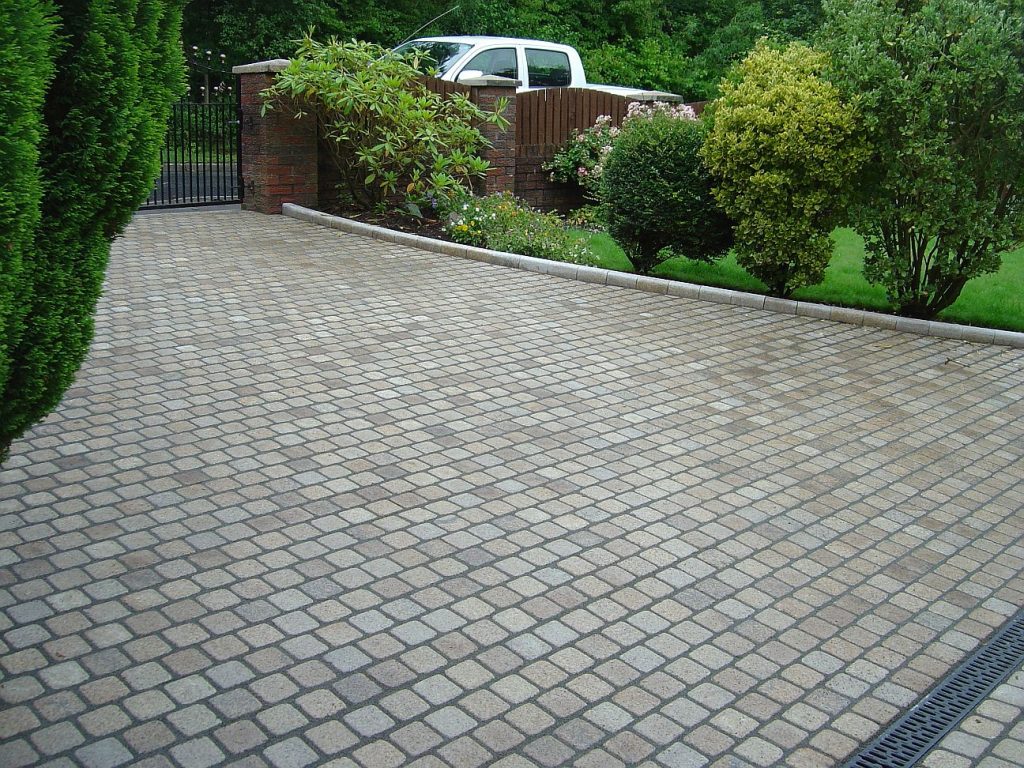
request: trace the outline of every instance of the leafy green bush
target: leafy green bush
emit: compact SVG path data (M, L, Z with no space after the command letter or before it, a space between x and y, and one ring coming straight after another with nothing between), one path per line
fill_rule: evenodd
M39 114L47 127L38 146L39 177L43 183L43 196L38 202L29 194L13 203L28 223L39 217L31 244L24 233L18 238L22 252L16 299L22 324L4 322L0 347L8 349L8 366L0 383L0 459L6 454L11 441L58 403L88 351L93 329L93 314L101 289L111 240L120 233L147 194L159 169L159 151L171 103L182 87L183 68L180 47L180 4L171 0L137 0L130 13L106 1L54 5L52 23L61 42L58 48L37 3L27 1L16 12L26 26L21 34L36 68L35 75L20 80L29 88L19 108L22 131L18 143L22 167L29 159L23 141L39 135L24 107L39 110L38 76L45 82L52 61L56 70ZM20 171L30 190L32 174ZM48 60L39 59L48 44Z
M445 228L455 242L506 252L546 259L581 264L593 264L593 258L586 246L568 232L556 214L537 212L509 193L500 193L481 198L469 197L456 204L448 217Z
M610 153L615 139L621 130L617 127L613 126L609 115L602 115L597 118L595 125L582 131L574 130L572 136L563 148L556 153L551 161L544 166L545 170L550 170L552 181L578 184L588 199L598 202L600 193L600 181L605 161Z
M501 115L504 104L494 113L484 112L460 93L444 98L427 90L419 78L420 56L415 52L396 54L373 44L356 41L319 43L306 36L288 68L278 74L273 86L264 92L266 110L272 107L308 109L317 115L325 145L342 178L341 192L357 207L369 209L382 206L397 194L415 203L429 198L442 200L466 192L474 179L483 178L489 165L474 153L489 145L476 126L482 123L508 124Z
M1008 3L991 0L938 0L909 6L889 0L837 0L826 5L827 19L821 42L833 55L833 78L850 97L856 97L875 153L858 184L860 190L854 226L866 241L865 277L884 286L898 313L928 319L953 303L969 279L998 270L1002 253L1024 240L1024 18L1019 10L1007 12Z
M699 153L707 129L688 106L646 105L634 103L606 163L601 181L610 235L620 244L638 273L646 274L661 261L674 255L710 261L724 254L731 244L731 226L711 196L710 178Z
M722 85L722 97L713 104L713 123L702 153L715 179L715 197L735 223L736 248L739 265L766 284L774 295L787 296L800 287L821 282L833 250L829 235L845 214L850 177L861 167L868 153L852 106L842 100L838 89L821 78L828 57L796 42L779 51L762 40L736 70L734 77Z

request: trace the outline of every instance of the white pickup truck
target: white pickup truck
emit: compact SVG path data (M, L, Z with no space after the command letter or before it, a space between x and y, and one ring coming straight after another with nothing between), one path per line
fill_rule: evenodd
M442 80L460 82L487 76L499 76L520 81L519 92L541 88L558 87L587 88L620 95L676 101L682 101L681 97L672 94L635 88L587 83L582 62L577 51L571 46L529 39L482 36L438 36L418 38L395 47L395 52L405 52L416 49L425 53L437 70L437 76Z

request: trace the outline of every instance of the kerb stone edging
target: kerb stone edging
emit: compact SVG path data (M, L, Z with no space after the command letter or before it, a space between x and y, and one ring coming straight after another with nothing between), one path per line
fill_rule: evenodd
M282 205L282 213L291 218L355 234L442 254L585 282L636 289L648 292L827 320L860 326L914 333L926 336L1024 349L1024 333L901 317L856 309L783 299L721 288L693 284L501 252L429 238L339 217L291 203Z

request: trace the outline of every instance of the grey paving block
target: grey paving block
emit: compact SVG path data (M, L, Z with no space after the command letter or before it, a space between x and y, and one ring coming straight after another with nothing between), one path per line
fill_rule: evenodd
M364 737L373 736L392 727L396 722L378 707L373 704L347 713L344 717L345 723L357 733Z
M317 761L317 753L298 737L293 737L273 744L262 753L270 765L276 768L303 768Z
M77 761L87 768L112 768L126 763L133 757L130 751L118 740L110 738L91 742L79 748L74 753Z

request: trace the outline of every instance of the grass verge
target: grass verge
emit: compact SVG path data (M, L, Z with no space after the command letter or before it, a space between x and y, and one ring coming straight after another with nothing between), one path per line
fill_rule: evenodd
M1024 331L1024 247L1003 255L1003 263L999 272L977 278L969 282L956 302L937 317L942 321L1020 331ZM883 288L869 284L863 277L864 248L862 239L850 229L841 229L834 231L835 252L823 283L795 291L793 299L885 312L891 311ZM656 276L688 282L762 294L768 293L766 287L742 269L731 253L715 264L707 264L682 258L671 259L658 266L652 273ZM611 237L605 233L578 232L578 236L587 241L598 259L597 266L620 271L632 271L629 260Z

